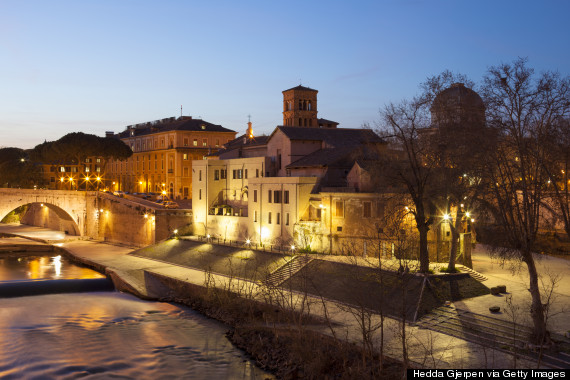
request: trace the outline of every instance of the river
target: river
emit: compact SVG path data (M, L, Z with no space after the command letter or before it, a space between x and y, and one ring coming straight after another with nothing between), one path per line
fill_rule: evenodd
M0 379L70 379L84 377L91 379L125 378L129 379L264 379L273 377L258 368L225 338L225 325L209 319L186 307L167 303L143 301L131 295L114 292L89 292L85 293L54 294L0 299ZM18 257L7 260L4 253L0 253L0 275L0 282L22 281L21 275L28 279L78 278L95 278L99 275L84 268L74 267L56 254L19 258L24 268L7 270L18 261Z

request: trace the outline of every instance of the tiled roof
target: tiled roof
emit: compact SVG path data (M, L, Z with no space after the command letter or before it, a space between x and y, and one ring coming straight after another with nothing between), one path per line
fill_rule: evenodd
M346 147L334 148L327 148L318 150L293 162L287 166L288 169L293 168L322 166L351 167L355 161L352 157L355 152L361 148L357 146L344 146Z
M322 118L318 118L317 121L320 124L334 124L338 125L339 123L337 122Z
M297 86L286 90L282 91L285 92L292 90L300 90L311 91L318 92L318 90L313 89L300 85Z
M174 131L178 130L183 131L218 132L231 132L235 133L235 131L225 128L220 125L213 124L200 119L195 119L188 117L181 117L177 118L169 118L146 123L141 123L136 125L130 126L124 131L116 135L120 138L126 138L131 136L131 132L134 131L134 136L148 135L150 134L167 131Z
M328 145L334 147L338 147L350 145L359 145L369 143L379 143L383 140L371 130L367 129L359 129L337 128L333 129L304 127L278 126L272 135L278 130L280 130L291 140L300 140L323 141Z

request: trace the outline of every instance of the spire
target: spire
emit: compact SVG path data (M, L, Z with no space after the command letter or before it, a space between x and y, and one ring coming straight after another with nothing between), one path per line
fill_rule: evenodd
M248 115L248 122L247 124L248 126L246 134L247 139L254 139L253 130L252 128L251 115Z

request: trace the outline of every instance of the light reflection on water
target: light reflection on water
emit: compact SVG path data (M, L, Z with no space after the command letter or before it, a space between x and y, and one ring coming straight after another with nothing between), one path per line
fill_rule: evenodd
M143 301L129 295L118 293L85 293L81 294L63 294L4 299L0 311L0 379L43 378L74 378L86 376L100 379L112 377L139 379L263 379L271 377L259 369L228 341L224 335L225 327L187 308L165 303Z
M104 278L105 276L88 268L82 267L75 265L66 258L54 253L31 253L29 252L24 255L20 253L0 253L0 281L34 280L45 279L81 279Z

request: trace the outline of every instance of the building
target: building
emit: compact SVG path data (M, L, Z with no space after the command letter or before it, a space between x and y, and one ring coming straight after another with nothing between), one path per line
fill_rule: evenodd
M388 256L402 253L401 242L416 240L408 238L417 233L406 191L396 185L384 184L381 191L374 179L383 156L402 153L390 149L382 139L369 129L338 128L338 123L317 118L317 90L298 86L283 92L283 126L277 126L270 136L254 137L250 124L245 134L230 142L217 154L193 163L193 218L196 233L218 238L295 247L330 253L374 254ZM438 104L445 101L455 105L453 111L462 112L460 122L466 113L471 123L479 119L481 111L479 103L472 107L473 94L458 84L441 96L432 110L435 120L443 121L443 115L438 114ZM431 260L442 261L448 257L450 238L450 226L443 221L433 226L428 238ZM465 239L472 226L466 222L462 236L461 253L469 256L470 239ZM417 245L405 248L412 257L417 251ZM435 128L428 135L438 132Z
M219 153L207 160L193 161L193 201L194 223L197 233L224 239L237 239L266 243L287 245L299 243L304 227L316 224L328 225L324 215L321 192L334 187L346 188L348 174L357 158L366 157L379 149L384 143L372 130L338 128L338 123L324 119L317 119L317 91L301 86L283 91L284 101L283 126L277 126L270 136L253 137L251 122L245 134L228 143ZM307 245L316 248L316 242Z
M122 161L112 160L108 163L106 179L106 185L112 190L119 190L133 192L159 192L166 191L172 199L190 199L192 194L192 160L203 160L205 156L216 151L235 138L236 132L221 126L187 116L167 118L129 126L122 132L114 135L130 146L134 153L129 159Z
M46 188L54 190L94 190L99 189L105 186L103 181L106 165L106 160L102 157L86 157L85 162L77 163L76 160L60 163L53 163L51 164L41 163L40 170Z

